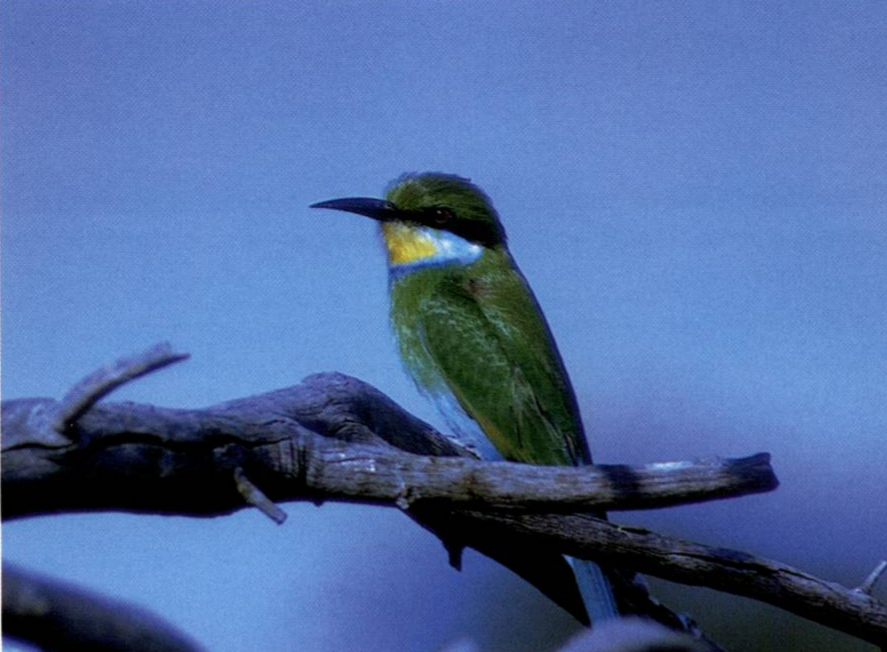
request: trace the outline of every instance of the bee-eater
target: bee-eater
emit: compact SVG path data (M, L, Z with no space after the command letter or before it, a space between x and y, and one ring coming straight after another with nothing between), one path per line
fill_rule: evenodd
M547 465L584 465L592 462L573 388L542 310L507 247L506 235L492 202L482 190L467 179L448 173L405 174L390 184L383 199L358 197L319 202L312 207L342 210L377 219L387 249L391 306L390 317L403 363L422 393L432 399L456 437L473 446L484 459ZM569 559L590 621L595 622L619 615L611 586L597 563Z

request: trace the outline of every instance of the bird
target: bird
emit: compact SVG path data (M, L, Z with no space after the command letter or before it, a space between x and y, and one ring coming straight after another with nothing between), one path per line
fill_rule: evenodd
M473 449L483 460L501 460L540 465L581 466L593 463L574 390L546 318L530 286L509 251L505 229L489 196L468 178L439 172L405 173L389 184L383 198L349 197L313 203L310 207L355 213L378 221L385 247L389 275L390 319L402 363L422 394L431 399L456 438ZM586 625L619 617L619 609L608 574L595 562L568 558L585 613L577 615Z

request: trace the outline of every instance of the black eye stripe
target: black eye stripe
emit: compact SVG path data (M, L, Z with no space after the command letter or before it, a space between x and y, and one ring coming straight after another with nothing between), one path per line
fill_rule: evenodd
M412 219L418 224L448 231L475 243L490 247L505 241L505 235L498 222L473 219L458 218L451 207L444 205L425 207L414 212Z
M445 206L436 206L425 210L430 219L434 224L445 224L454 218L453 210Z

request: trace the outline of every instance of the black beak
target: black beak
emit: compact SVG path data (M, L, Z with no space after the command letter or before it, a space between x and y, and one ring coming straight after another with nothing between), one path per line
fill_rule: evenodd
M337 199L319 202L311 205L310 208L321 208L339 210L363 215L382 222L397 219L400 212L396 205L389 201L372 198L354 197Z

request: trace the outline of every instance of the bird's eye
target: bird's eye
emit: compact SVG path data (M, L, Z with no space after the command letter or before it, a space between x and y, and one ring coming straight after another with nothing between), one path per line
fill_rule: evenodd
M446 207L435 207L430 210L430 215L432 222L436 225L440 226L445 224L453 218L453 214L452 210Z

